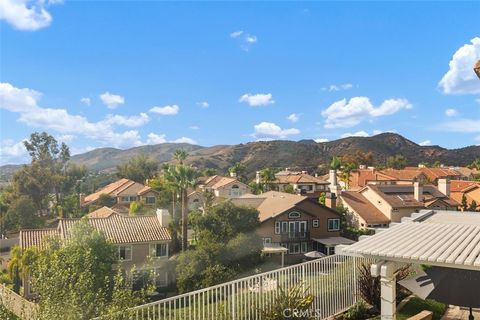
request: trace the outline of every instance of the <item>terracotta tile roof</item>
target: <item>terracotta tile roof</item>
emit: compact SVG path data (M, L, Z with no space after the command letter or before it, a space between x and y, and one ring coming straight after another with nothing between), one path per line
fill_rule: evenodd
M87 216L90 218L107 218L114 214L121 214L114 210L105 206L89 213Z
M468 178L473 175L477 175L480 174L480 170L475 169L471 169L467 167L456 167L452 168L449 169L456 171L463 176Z
M436 187L431 185L423 186L423 190L422 201L417 201L414 197L414 185L369 185L368 188L372 189L394 208L420 208L432 203L432 200L441 200L452 206L458 206L457 202L447 197L439 191Z
M403 170L417 170L423 173L427 176L430 181L433 181L440 178L450 178L459 177L460 179L461 174L458 172L452 169L446 168L436 168L416 167L407 167Z
M395 169L387 169L380 171L380 173L390 177L397 180L413 180L417 178L422 175L422 174L426 176L422 171L415 169L412 170L408 169L399 170Z
M52 237L58 235L56 228L47 228L43 229L29 229L21 230L19 235L20 241L20 246L22 250L32 246L38 248L43 249L44 245L44 240L48 237Z
M152 191L157 192L149 187L134 181L127 179L123 178L112 183L85 197L83 204L88 204L93 202L99 199L102 194L107 194L114 197L125 195L141 195L147 192Z
M104 233L106 239L116 244L127 243L138 243L160 241L168 241L172 239L166 227L162 227L156 215L152 216L143 216L127 217L119 215L113 215L107 218L91 218L87 220L94 228ZM63 239L67 239L70 236L69 231L73 224L79 221L81 219L59 219L58 231Z
M258 195L248 194L236 199L232 199L232 202L237 205L241 205L252 206L256 208L260 213L259 218L261 222L281 214L308 198L303 196L275 191L271 191ZM262 200L255 200L253 199L264 199Z
M359 192L345 191L341 193L340 198L345 202L368 224L383 224L388 223L391 221L379 210L366 198Z
M305 173L293 173L289 174L286 174L276 175L276 179L275 183L282 184L289 184L306 183L325 184L329 184L329 182Z
M473 187L477 186L480 187L480 182L471 181L461 180L451 180L450 183L450 188L451 192L465 192Z

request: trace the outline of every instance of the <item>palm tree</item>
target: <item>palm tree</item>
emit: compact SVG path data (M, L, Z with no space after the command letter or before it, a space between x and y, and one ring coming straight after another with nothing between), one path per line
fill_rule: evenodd
M265 190L271 190L272 183L276 180L275 171L271 168L266 168L260 171L260 177L265 187Z
M246 169L245 166L238 162L236 163L228 169L228 170L230 174L234 174L235 176L238 180L243 182L244 180L244 174Z
M356 165L353 163L346 163L342 168L342 177L345 183L345 188L348 189L349 187L349 185L351 173L355 168L356 170Z
M182 165L178 165L172 168L174 168L171 173L171 177L173 184L178 191L181 195L181 200L182 206L181 210L182 214L182 250L186 250L188 245L187 232L188 221L187 194L188 188L195 187L198 182L198 172L194 167Z
M335 156L334 155L330 164L330 168L333 170L337 170L340 169L341 165L341 161L339 157Z
M172 156L174 160L175 160L181 165L183 165L184 161L187 157L188 155L187 151L186 151L182 149L178 149L174 151L173 156Z
M165 182L165 187L171 192L172 196L172 214L171 212L172 221L170 226L170 231L172 235L173 250L175 253L178 249L178 239L179 229L178 227L180 219L177 215L176 209L176 205L177 197L180 193L176 182L176 173L175 166L167 164L163 166L163 175Z

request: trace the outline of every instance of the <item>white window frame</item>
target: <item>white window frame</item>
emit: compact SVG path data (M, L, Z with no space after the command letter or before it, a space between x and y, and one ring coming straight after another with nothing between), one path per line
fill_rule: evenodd
M338 218L331 218L333 219L328 219L328 231L339 231L340 229L340 219ZM338 228L331 228L331 222L334 223L336 222L338 224Z
M275 234L280 234L281 230L281 222L279 221L275 221L275 225L274 227L275 231L274 229Z
M270 237L264 237L266 238L262 238L263 242L263 245L270 244L272 243L272 238Z
M131 261L132 259L133 254L133 250L132 245L119 245L117 249L118 260L123 261ZM125 259L121 258L120 251L121 253L121 248L125 248ZM129 258L127 258L127 254L129 251Z
M158 242L160 243L151 243L149 246L150 253L149 251L149 253L150 257L155 258L168 258L168 252L169 248L168 243ZM156 254L157 252L157 246L160 245L164 245L165 247L165 251L166 255L157 256Z
M312 222L312 227L314 228L318 228L319 226L319 219L314 219Z
M291 219L297 219L301 218L301 213L297 211L292 211L288 213L288 218ZM296 216L292 217L292 214L296 214L299 216Z
M301 247L300 243L290 243L289 246L289 254L300 254L301 252ZM298 248L298 250L294 250L294 248Z
M308 242L301 242L301 253L305 253L308 252Z

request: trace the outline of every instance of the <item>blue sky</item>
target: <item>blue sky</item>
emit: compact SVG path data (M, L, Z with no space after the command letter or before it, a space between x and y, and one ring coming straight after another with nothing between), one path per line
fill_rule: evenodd
M1 164L23 162L26 156L20 142L35 131L45 130L70 145L74 153L106 146L125 148L139 145L175 141L184 141L202 145L229 144L268 139L315 139L319 141L333 140L350 135L370 135L387 131L397 132L416 142L454 148L480 143L480 81L475 78L471 66L480 56L480 2L451 3L339 2L199 2L195 3L112 1L51 1L0 0L0 81L0 127Z

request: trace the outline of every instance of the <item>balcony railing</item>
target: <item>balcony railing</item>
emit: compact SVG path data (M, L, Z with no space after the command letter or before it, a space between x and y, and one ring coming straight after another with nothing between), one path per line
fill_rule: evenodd
M281 233L281 242L290 242L295 241L308 240L310 237L310 232L306 231L302 232L291 232Z
M357 269L362 263L370 264L375 261L362 258L334 255L320 259L244 278L143 305L127 310L121 314L128 315L128 319L143 320L214 320L218 319L233 320L261 320L263 311L271 310L282 289L285 291L297 285L302 285L306 293L313 295L314 299L311 309L316 319L327 319L346 310L355 304L358 298L358 274Z

